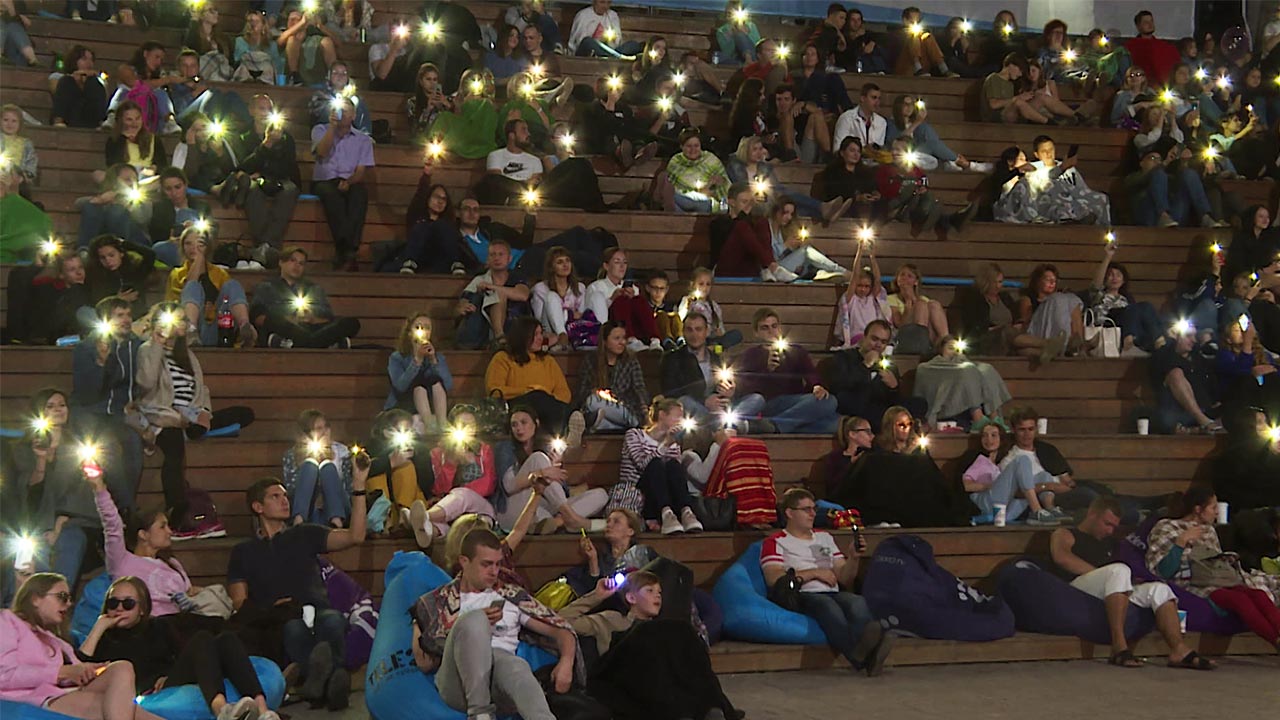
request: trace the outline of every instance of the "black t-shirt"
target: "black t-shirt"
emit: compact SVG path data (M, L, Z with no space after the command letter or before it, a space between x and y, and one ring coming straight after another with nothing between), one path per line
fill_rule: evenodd
M1076 528L1068 528L1074 537L1073 554L1096 568L1100 568L1113 562L1113 557L1116 546L1116 541L1114 537L1098 539ZM1053 563L1052 570L1055 574L1069 582L1079 576Z
M228 583L245 582L248 587L248 602L260 608L268 608L281 598L290 597L300 604L311 604L323 609L329 607L326 591L317 561L317 556L327 551L328 528L317 524L304 524L287 528L268 539L260 538L245 541L234 547L228 563Z

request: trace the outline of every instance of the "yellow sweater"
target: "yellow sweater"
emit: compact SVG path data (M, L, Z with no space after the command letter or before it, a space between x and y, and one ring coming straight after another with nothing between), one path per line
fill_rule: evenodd
M564 375L555 359L547 354L533 354L528 363L520 365L505 351L500 351L493 356L487 368L485 376L486 393L491 393L495 390L499 391L503 397L509 400L533 391L540 390L546 392L562 402L568 403L572 396Z
M190 268L189 260L182 265L171 270L169 276L166 290L165 301L176 302L180 300L183 289L187 281ZM220 289L225 282L230 278L229 273L221 267L207 262L206 269L210 280L215 287Z

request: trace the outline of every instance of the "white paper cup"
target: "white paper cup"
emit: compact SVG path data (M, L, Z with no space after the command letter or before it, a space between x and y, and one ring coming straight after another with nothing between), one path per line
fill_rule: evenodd
M1144 436L1149 434L1150 422L1148 418L1141 418L1137 420L1137 433Z
M1047 418L1039 418L1037 421L1037 433L1040 435L1046 435L1048 431L1048 423Z
M995 527L1005 527L1007 520L1006 516L1007 510L1007 505L1002 503L993 504L994 514L994 518L993 523Z
M1187 618L1188 614L1187 611L1179 609L1177 613L1179 620L1181 630L1182 634L1187 632Z
M1217 525L1226 525L1229 521L1229 503L1227 502L1219 501L1217 507Z
M313 629L316 615L316 609L314 605L307 604L302 607L302 619L307 628Z

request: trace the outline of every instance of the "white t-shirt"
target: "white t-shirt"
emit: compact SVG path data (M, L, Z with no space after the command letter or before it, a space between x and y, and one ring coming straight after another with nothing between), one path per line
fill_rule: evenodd
M1001 472L1005 469L1017 458L1024 455L1030 458L1033 474L1047 473L1044 469L1034 451L1027 451L1015 445L1011 448L1007 454L1001 461L999 465Z
M376 77L375 67L381 62L390 54L390 43L376 43L369 46L368 54L368 60L371 77ZM408 51L408 45L402 45L396 56L398 58L405 56Z
M503 617L498 623L492 626L492 640L491 645L494 649L503 650L514 654L517 650L519 629L528 621L528 616L524 615L515 604L508 602L493 589L475 593L460 592L460 607L459 614L474 610L484 610L500 599L504 601Z
M761 567L780 563L784 568L799 571L815 569L834 569L836 559L844 560L845 556L829 533L814 529L812 539L807 540L794 536L784 530L770 536L763 541L761 553ZM802 587L802 592L832 592L839 589L819 580L809 580Z
M490 152L487 157L486 168L491 171L496 170L501 172L506 177L521 182L526 182L536 175L542 172L542 164L536 156L524 152L512 153L504 147Z

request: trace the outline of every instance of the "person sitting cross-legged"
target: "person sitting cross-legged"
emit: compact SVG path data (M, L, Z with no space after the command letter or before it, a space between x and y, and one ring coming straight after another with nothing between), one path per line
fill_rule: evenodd
M477 276L464 288L456 308L459 323L455 339L456 344L462 349L480 349L503 341L511 320L531 314L528 303L531 293L528 284L521 275L511 270L511 246L504 240L496 238L489 242L486 272Z
M496 720L499 710L517 712L526 720L555 720L544 693L528 664L514 654L522 633L533 633L553 640L560 656L550 675L556 693L568 692L573 680L578 640L567 622L533 598L526 589L500 581L498 577L503 558L502 542L489 529L475 528L463 538L458 562L461 571L454 580L420 597L410 611L414 621L412 648L414 663L425 673L435 673L435 685L447 706L466 713L469 720Z
M360 321L355 318L341 318L334 315L328 297L323 288L304 277L308 254L302 247L289 247L279 255L279 276L262 282L254 287L250 309L250 317L260 333L267 336L267 346L283 348L295 347L306 348L350 347L350 339L360 331Z
M1187 647L1180 625L1177 598L1165 582L1133 583L1129 566L1113 559L1117 543L1115 532L1120 523L1121 506L1113 497L1101 496L1092 502L1083 521L1076 528L1058 528L1050 537L1051 571L1069 582L1072 587L1103 600L1112 640L1110 664L1130 668L1142 667L1144 661L1134 656L1125 636L1125 620L1130 604L1152 610L1155 615L1157 628L1169 646L1168 665L1172 667L1200 670L1214 670L1217 664Z
M857 573L858 556L866 551L865 540L856 533L850 549L851 559L847 559L828 532L813 529L817 509L814 495L804 488L791 488L783 495L782 509L786 519L785 528L765 539L761 551L761 566L766 586L771 588L791 572L801 584L798 595L799 611L817 621L831 646L847 659L855 670L864 670L870 677L880 674L897 637L888 633L872 614L864 598L840 587L851 588Z

